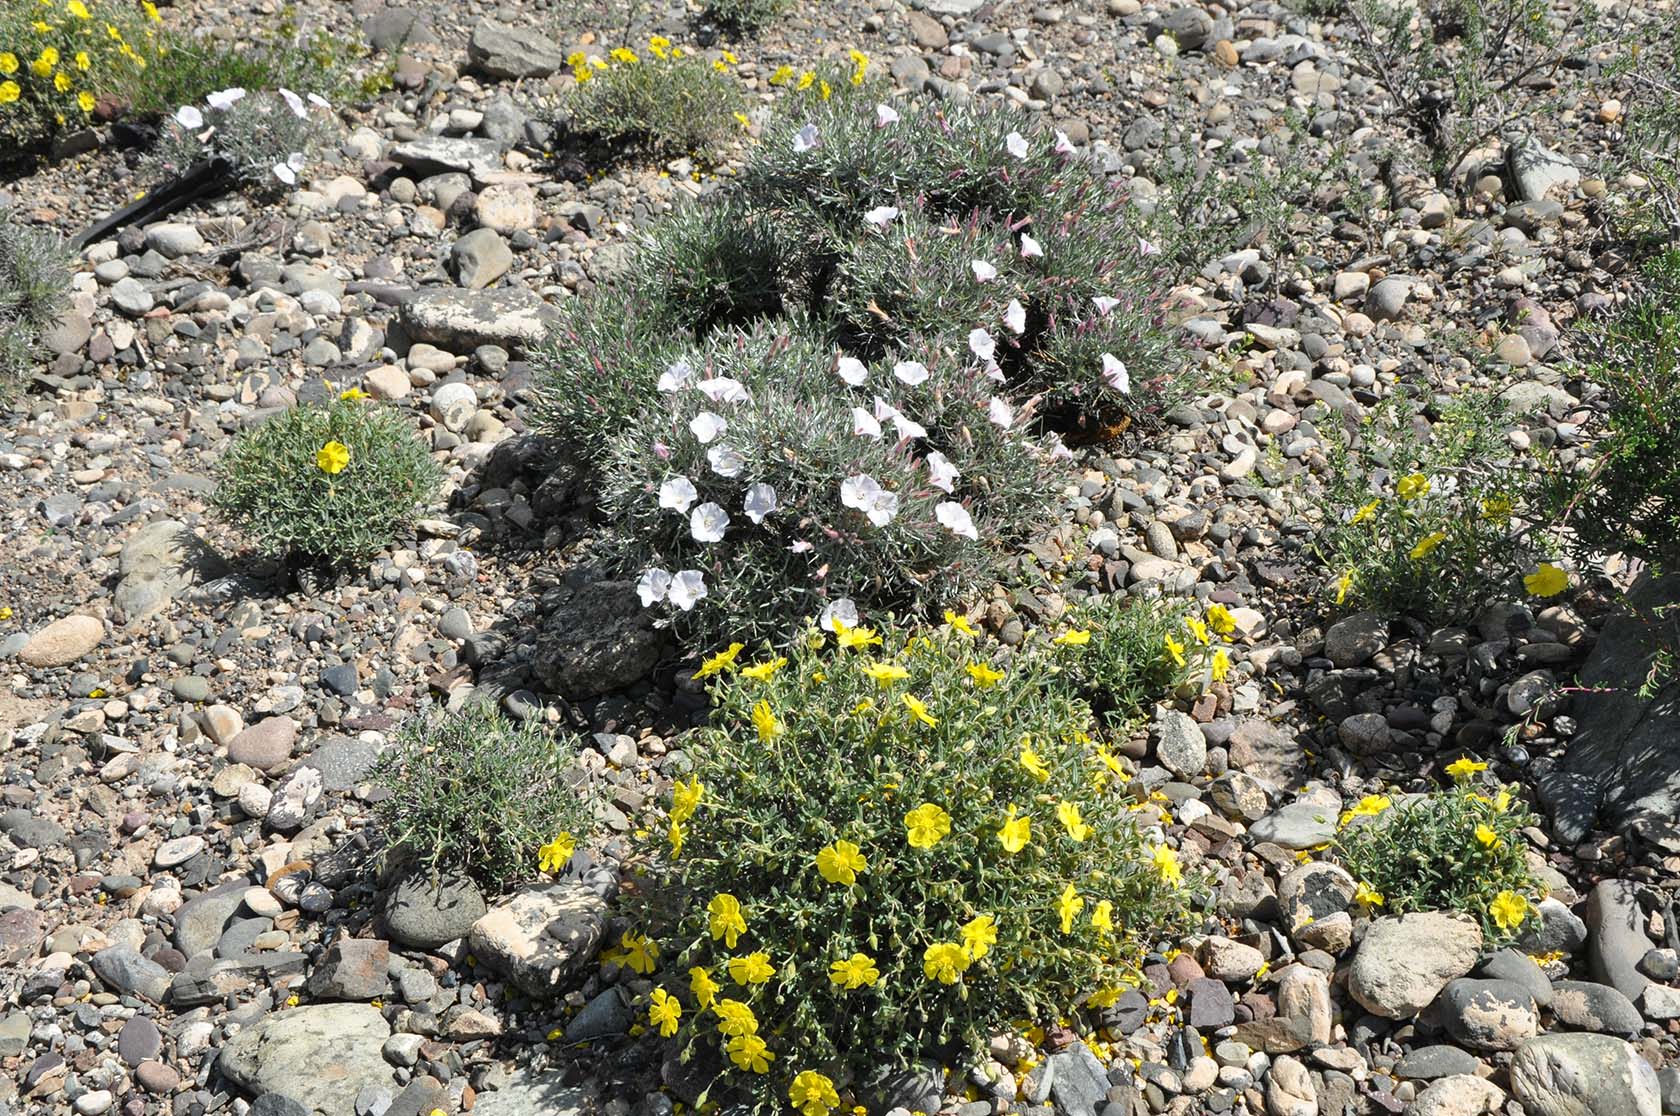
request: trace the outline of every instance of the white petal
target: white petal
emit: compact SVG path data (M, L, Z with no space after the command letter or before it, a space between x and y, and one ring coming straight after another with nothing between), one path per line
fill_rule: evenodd
M789 545L789 549L792 553L799 554L811 552L814 548L813 544L807 540L799 539Z
M819 135L817 127L812 123L806 123L795 136L793 142L793 151L802 153L817 146L819 142Z
M672 582L672 575L667 571L658 567L645 570L636 587L643 607L650 607L654 604L665 599Z
M945 501L936 506L936 520L955 534L977 541L979 537L970 513L962 504L952 501Z
M924 364L916 361L903 361L895 364L893 370L894 376L904 384L913 386L925 382L929 377L929 371Z
M213 92L206 96L206 102L214 109L225 112L246 95L246 91L238 86Z
M708 444L724 433L728 425L725 419L710 411L701 411L689 422L689 429L701 444Z
M1147 256L1160 254L1161 249L1150 241L1142 237L1138 237L1138 244L1140 253Z
M925 427L911 419L895 408L891 419L897 436L899 440L927 438L928 433Z
M771 485L764 483L758 483L749 487L744 496L743 511L754 524L760 524L766 516L777 509L778 505L776 493Z
M932 451L927 454L925 461L930 475L929 483L948 493L954 492L954 482L962 474L940 451Z
M743 455L731 447L720 443L709 449L707 455L709 463L714 473L727 478L737 477L745 467L745 460Z
M995 340L985 328L977 328L970 331L968 338L968 346L971 352L982 361L989 362L993 360L996 348Z
M983 260L975 259L970 261L970 266L977 282L985 283L994 280L998 273L996 267Z
M856 405L852 410L853 424L852 434L878 439L882 436L882 429L878 420L864 408Z
M704 582L703 572L696 570L685 570L677 573L671 580L668 596L670 601L684 611L690 611L698 601L708 596L708 590Z
M1105 316L1109 314L1116 305L1121 301L1117 298L1106 296L1093 296L1092 301L1099 313Z
M844 382L852 386L860 386L866 381L868 374L867 366L855 358L847 356L838 357L837 366L837 373Z
M1124 394L1129 394L1130 390L1129 373L1124 363L1107 352L1102 354L1103 378L1113 389Z
M278 94L295 116L302 119L307 117L307 110L302 99L295 93L283 87L277 87Z
M859 510L867 508L881 490L879 484L868 474L854 474L841 483L841 501L843 506Z
M880 490L865 510L865 515L875 527L886 527L898 513L899 499L896 493Z
M750 396L743 384L738 380L731 377L714 377L695 383L695 388L714 402L736 404L747 401Z
M659 507L676 511L680 514L686 514L699 495L693 483L685 476L678 475L666 479L662 484L659 491Z
M1058 130L1055 134L1055 140L1054 151L1058 154L1070 154L1074 153L1074 147L1069 137L1065 132Z
M1005 310L1004 323L1012 332L1018 335L1024 333L1026 322L1026 313L1024 308L1018 300L1012 298Z
M1023 233L1021 238L1020 253L1022 258L1042 257L1044 253L1041 244L1030 235Z
M330 102L325 98L317 93L310 93L307 97L308 102L317 107L330 110L332 106Z
M288 185L295 185L297 179L296 170L288 163L283 162L272 165L272 171L276 178Z
M858 627L859 614L854 601L849 598L840 598L825 605L820 614L819 627L834 633L836 618L848 628Z
M302 170L306 163L306 158L302 152L292 152L287 157L286 162L295 170Z
M991 422L1007 430L1014 422L1014 410L1008 403L999 397L993 396L988 402L988 416Z
M674 393L680 390L694 374L693 368L684 360L679 359L671 364L661 376L657 384L658 390L665 393Z
M883 228L900 215L900 211L895 207L891 206L878 206L866 212L863 218L867 223Z
M1028 154L1028 141L1020 133L1012 131L1006 138L1006 148L1011 155L1018 159L1025 159Z
M721 542L724 537L730 521L726 511L719 505L713 502L707 502L694 509L690 516L691 536L697 541L705 543Z
M199 109L194 106L187 105L179 107L174 116L175 121L186 129L195 131L204 125L204 118Z
M876 105L877 123L880 128L900 121L900 114L889 105L882 103Z

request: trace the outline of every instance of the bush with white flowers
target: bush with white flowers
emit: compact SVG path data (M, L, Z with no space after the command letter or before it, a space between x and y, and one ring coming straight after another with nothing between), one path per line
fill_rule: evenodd
M575 445L597 469L625 571L641 579L644 601L708 635L785 635L794 621L840 599L922 611L989 579L1002 547L1038 527L1049 491L1047 463L1060 451L1061 430L1146 422L1168 404L1177 365L1162 317L1166 276L1122 195L1062 138L998 107L896 108L847 83L829 99L790 98L731 188L653 230L624 278L569 307L542 360L542 427Z
M201 160L223 159L241 185L275 193L295 187L311 153L318 147L333 118L330 102L315 92L303 96L283 87L270 92L233 87L208 93L202 104L181 105L164 123L150 170L157 178L179 175Z

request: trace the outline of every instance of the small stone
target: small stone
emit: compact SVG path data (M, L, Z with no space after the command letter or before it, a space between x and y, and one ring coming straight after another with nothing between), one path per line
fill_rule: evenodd
M1539 1032L1539 1014L1533 999L1521 985L1511 981L1462 978L1449 982L1442 995L1442 1021L1446 1030L1455 1040L1472 1049L1490 1051L1512 1050Z
M1485 1079L1467 1074L1459 1074L1436 1081L1417 1096L1408 1111L1411 1116L1499 1116L1507 1098L1502 1089Z
M1347 617L1330 626L1325 635L1325 653L1334 665L1340 668L1361 666L1388 643L1388 620L1380 614L1373 612L1361 612Z
M1187 777L1199 774L1205 770L1207 759L1207 741L1197 723L1185 713L1163 706L1157 709L1154 727L1157 740L1157 755L1163 765L1176 774Z
M244 729L228 745L228 757L231 762L245 764L259 771L271 771L284 765L290 760L298 726L287 716L270 716Z
M458 281L468 290L480 290L490 285L509 271L514 261L513 253L499 233L490 228L479 228L460 237L451 248L451 259Z
M96 618L74 613L55 621L33 634L18 655L19 659L28 666L46 668L64 666L77 661L95 649L104 637L104 625Z

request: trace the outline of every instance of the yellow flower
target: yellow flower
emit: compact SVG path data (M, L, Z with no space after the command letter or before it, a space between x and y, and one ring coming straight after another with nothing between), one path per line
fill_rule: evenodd
M1235 629L1236 625L1234 617L1227 607L1222 604L1216 603L1209 606L1206 611L1206 620L1210 628L1215 632L1221 635L1230 635Z
M680 822L685 822L694 815L704 795L704 787L695 774L687 784L678 779L673 785L673 798L670 816Z
M1535 573L1525 576L1523 580L1524 586L1528 593L1536 597L1547 598L1558 595L1568 587L1569 580L1566 572L1556 565L1549 563L1541 563Z
M1051 641L1058 646L1084 646L1090 642L1091 634L1088 630L1076 630L1065 631L1057 636Z
M1021 747L1018 761L1021 767L1041 782L1048 782L1051 773L1042 758L1027 742L1023 741Z
M741 668L739 672L741 676L756 681L765 681L769 679L786 666L788 659L784 656L769 660L765 662Z
M747 925L741 905L735 896L729 893L719 893L708 902L708 929L713 940L723 939L727 947L731 949L736 947L740 935L747 931Z
M877 631L866 626L851 627L838 617L832 620L837 646L849 649L862 649L870 645L880 645L883 641Z
M1512 930L1521 925L1528 913L1529 905L1526 897L1507 890L1500 892L1490 904L1489 911L1497 925L1504 930Z
M320 470L330 475L336 475L342 472L349 464L351 456L348 447L334 439L325 443L316 454L316 464Z
M720 53L722 57L728 64L733 65L738 64L738 58L730 51L726 49L722 49Z
M21 91L19 86L16 82L8 80L0 84L0 104L7 104L15 102L19 99Z
M989 914L982 914L970 920L962 926L963 947L970 959L979 960L985 956L998 939L998 928L995 918Z
M1364 881L1359 881L1353 898L1355 902L1366 908L1385 905L1385 900L1382 894L1377 891Z
M781 86L787 84L793 77L794 71L791 66L785 64L778 67L770 76L768 80L772 86Z
M1355 570L1350 567L1339 576L1336 583L1336 592L1335 603L1339 605L1343 604L1349 591L1353 584L1355 576Z
M775 1055L770 1053L764 1040L755 1034L736 1036L729 1040L725 1048L732 1063L738 1068L758 1074L766 1074L769 1068L769 1063L775 1059Z
M904 694L901 699L916 720L930 727L935 726L940 722L930 714L928 706L914 695Z
M1058 901L1058 912L1062 934L1071 934L1073 922L1078 913L1084 908L1085 902L1079 895L1074 885L1070 882L1065 888Z
M1186 666L1185 645L1168 634L1164 639L1164 646L1168 655L1177 666L1182 667Z
M1357 508L1350 520L1350 524L1360 524L1373 515L1380 504L1380 500L1373 500Z
M1123 992L1122 988L1116 985L1102 986L1091 994L1086 1001L1089 1006L1100 1009L1112 1006Z
M682 1013L681 1002L661 988L656 988L651 995L649 1014L650 1025L656 1027L660 1035L667 1038L672 1037L677 1031Z
M1401 500L1408 501L1416 499L1428 494L1432 488L1428 479L1422 473L1413 473L1399 479L1396 485L1396 492Z
M575 68L582 65L586 65L588 61L588 57L583 51L574 51L566 56L565 61L567 65Z
M768 954L762 951L756 951L746 956L729 960L726 967L730 977L738 984L743 986L765 984L775 973Z
M1509 496L1502 494L1497 494L1486 498L1482 502L1482 511L1484 519L1499 524L1504 524L1510 520L1514 507L1513 501Z
M344 401L362 401L371 398L364 390L359 387L352 387L340 393L339 398Z
M671 43L669 39L663 36L655 35L650 37L648 45L650 52L662 59L667 58Z
M613 60L624 64L635 63L639 61L638 56L632 51L627 48L621 47L617 47L609 52L610 56Z
M1341 814L1338 824L1345 826L1354 818L1364 816L1376 816L1392 807L1392 799L1386 795L1369 795L1364 797L1352 807Z
M1461 782L1473 775L1487 770L1488 763L1472 761L1467 757L1462 757L1445 768L1446 773L1456 781Z
M1005 820L998 833L998 840L1006 852L1013 855L1024 849L1030 840L1031 817L1017 817L1017 807L1012 804L1008 807Z
M944 622L953 629L971 637L977 637L979 633L968 620L965 616L947 608L943 615Z
M8 52L0 52L0 74L7 75L15 74L19 66L19 62L15 54Z
M71 78L67 72L60 70L54 76L54 86L55 90L61 93L68 92L72 84Z
M1503 846L1503 842L1492 828L1484 823L1479 823L1476 827L1474 832L1477 839L1483 846L1492 849L1497 849Z
M967 672L980 689L989 689L1004 677L1004 672L995 669L984 663L974 663L967 666Z
M76 18L83 20L91 20L91 14L85 5L81 0L68 0L66 7L67 11Z
M797 90L802 91L810 87L815 79L815 74L810 71L805 71L800 77L796 86Z
M1508 810L1512 800L1512 797L1508 790L1501 788L1498 792L1493 803L1495 811L1499 813L1504 813Z
M819 91L821 98L825 102L829 100L832 92L830 85L826 80L821 80L818 85Z
M867 862L858 845L848 840L839 840L819 851L815 859L818 871L827 882L851 886L857 882L857 873L867 870Z
M680 857L684 843L686 834L683 823L675 819L671 819L668 826L667 837L671 847L671 854L673 858Z
M869 62L867 55L855 49L848 50L848 55L854 64L854 68L850 76L850 82L856 87L863 83Z
M1078 804L1064 800L1057 805L1056 811L1058 819L1064 826L1070 838L1076 842L1082 842L1093 833L1092 827L1084 821Z
M758 1030L758 1022L750 1007L743 1002L731 999L723 999L717 1001L711 1010L719 1017L718 1031L727 1037L735 1037L756 1034Z
M1164 844L1154 846L1152 857L1153 865L1164 881L1175 886L1182 885L1183 880L1181 867L1176 852Z
M620 945L624 953L624 962L633 972L646 975L654 970L659 952L657 944L639 932L628 930L621 935Z
M155 4L150 0L142 0L142 7L148 18L155 23L162 23L161 17Z
M711 1006L720 988L706 969L697 966L689 969L689 978L690 990L695 997L699 1008L703 1011Z
M964 947L954 942L935 942L925 949L923 959L924 975L945 985L955 984L971 963L971 957Z
M1112 915L1112 901L1104 899L1097 903L1092 913L1091 920L1093 928L1104 934L1112 933L1114 926Z
M1209 642L1209 633L1206 624L1200 619L1193 617L1187 617L1185 621L1186 628L1199 645L1207 646Z
M785 732L785 726L775 715L767 700L761 699L752 707L751 718L762 743L770 743Z
M829 975L831 982L848 991L874 985L881 976L874 960L864 953L857 952L845 959L835 960L831 965Z
M825 1075L809 1070L804 1070L796 1075L789 1087L788 1094L793 1106L804 1116L827 1116L840 1102L832 1080Z
M948 812L939 805L929 802L924 803L908 812L903 817L907 832L907 842L911 847L920 849L931 848L950 833L952 819Z
M750 127L750 119L743 113L737 111L732 114L735 120L737 121L741 128L746 129Z
M1409 552L1410 559L1420 560L1434 551L1446 538L1446 532L1438 530L1423 537Z
M54 67L52 63L45 61L45 51L42 56L31 63L30 68L34 75L41 78L48 78L53 72Z
M744 644L735 641L725 649L707 658L693 675L694 679L701 679L736 669L735 660L744 648Z
M1218 648L1213 654L1210 663L1210 678L1216 682L1223 681L1229 674L1231 663L1227 651L1223 648Z
M880 686L884 687L894 682L901 681L909 677L909 672L904 668L894 663L871 662L862 670Z
M550 842L539 848L539 870L545 873L551 874L560 872L568 865L574 853L576 845L575 838L568 832L561 832Z

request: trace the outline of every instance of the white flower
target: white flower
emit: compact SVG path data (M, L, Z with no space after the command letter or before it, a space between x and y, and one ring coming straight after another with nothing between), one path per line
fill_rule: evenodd
M904 384L914 386L925 382L929 377L929 371L924 364L916 361L903 361L895 364L893 370L894 376Z
M308 101L312 106L330 110L332 106L330 102L318 93L311 93L306 96Z
M198 107L186 105L177 109L174 118L177 123L188 130L196 130L204 126L204 118Z
M750 397L748 391L740 381L731 377L714 377L696 382L695 388L715 403L719 402L737 404L747 401Z
M881 103L876 105L877 123L878 127L884 127L900 121L900 114L888 104Z
M998 273L996 267L986 261L975 259L970 261L970 266L977 282L985 283L994 280Z
M1058 130L1055 133L1055 140L1054 151L1058 154L1068 155L1074 153L1074 147L1069 137L1065 132Z
M1139 249L1140 253L1147 256L1160 254L1161 249L1150 241L1140 236L1138 240Z
M883 228L900 215L899 209L892 206L878 206L866 212L863 217L866 222L878 227Z
M817 127L812 123L806 123L793 138L793 151L802 153L816 147L819 142L819 135Z
M689 428L698 441L703 445L712 442L727 430L727 421L711 411L700 411L690 421Z
M852 410L853 424L853 434L878 439L882 437L882 429L878 420L867 410L860 406L854 406Z
M680 391L694 374L694 368L685 360L679 359L671 364L658 380L657 385L658 390L665 393L674 393Z
M748 488L743 498L743 511L754 524L761 524L765 517L778 508L777 496L772 486L766 483L756 483Z
M738 477L745 465L745 457L732 447L722 444L718 444L709 449L707 455L709 463L714 473L727 478Z
M847 356L840 356L837 362L837 373L844 382L852 386L860 386L866 381L868 374L867 366L855 358Z
M698 601L708 596L708 591L701 571L691 569L678 572L671 580L668 595L669 601L685 612L691 610Z
M857 474L847 478L841 485L841 500L843 505L863 512L875 527L884 527L896 516L899 502L897 494L881 487L874 478L866 474Z
M297 174L289 159L287 161L274 164L271 169L275 177L286 185L295 185L297 181Z
M936 506L936 518L939 523L955 534L977 541L979 536L969 511L962 504L952 501L945 501Z
M719 505L713 502L707 502L695 508L690 515L691 536L697 541L704 543L713 543L721 541L724 537L730 521L727 512Z
M649 607L665 599L672 583L672 575L662 568L650 568L644 572L637 584L637 590L644 608Z
M278 94L295 116L301 119L307 118L307 110L302 99L295 93L283 87L277 87Z
M1012 332L1018 335L1024 333L1026 322L1026 312L1019 300L1011 299L1006 308L1004 316L1004 323Z
M813 544L807 540L801 539L797 539L788 546L791 553L800 554L811 552L814 548Z
M929 483L948 493L953 493L955 480L961 476L960 471L940 451L930 451L925 458L930 477Z
M1106 352L1102 356L1103 378L1113 389L1124 394L1129 394L1130 390L1129 374L1124 362Z
M1068 448L1058 435L1051 434L1050 438L1052 459L1061 459L1072 460L1074 456L1072 450Z
M1013 157L1024 160L1028 154L1028 141L1020 133L1013 131L1006 138L1006 148Z
M879 421L892 421L898 440L910 438L924 438L928 435L925 427L913 421L896 407L886 402L877 395L874 400L874 418Z
M1044 253L1040 242L1028 234L1023 233L1021 237L1020 254L1022 258L1042 257Z
M999 397L992 396L988 404L988 416L990 421L1002 428L1007 430L1014 422L1014 410L1008 403Z
M849 598L840 598L826 605L820 613L819 626L825 630L832 632L836 630L834 621L838 620L848 628L856 628L859 622L859 614L854 601Z
M985 328L977 328L970 331L968 335L968 346L971 352L982 361L990 362L995 358L996 342Z
M209 93L206 97L206 103L213 109L220 111L226 111L246 95L246 91L242 88L236 87L226 89Z
M676 511L680 514L686 514L698 496L697 488L686 476L678 475L666 479L662 484L659 491L659 507Z
M1092 301L1099 313L1106 316L1119 304L1120 300L1117 298L1106 296L1093 296Z

